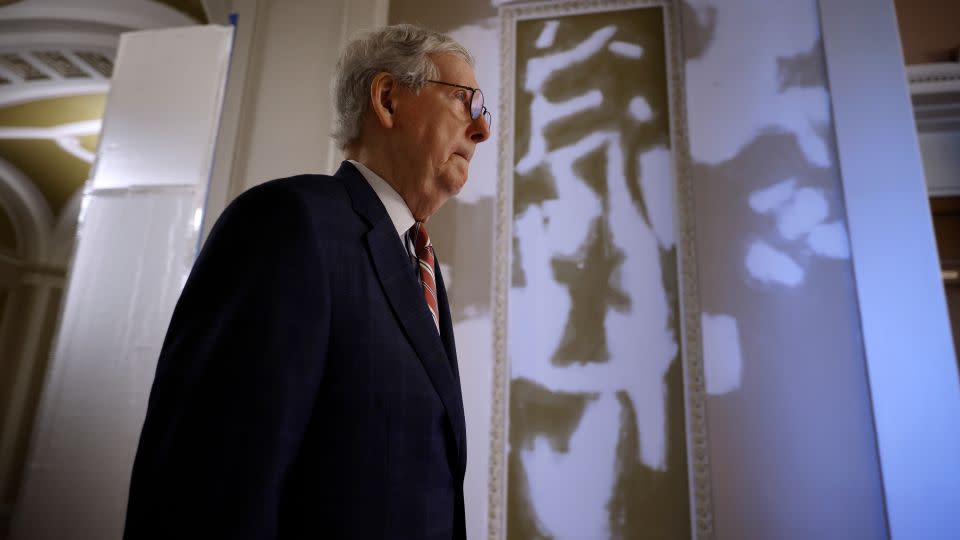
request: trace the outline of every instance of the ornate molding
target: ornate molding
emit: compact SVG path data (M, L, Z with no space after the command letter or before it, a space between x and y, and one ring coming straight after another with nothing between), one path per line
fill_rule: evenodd
M664 7L666 47L668 56L669 104L671 116L671 141L674 157L675 189L679 227L678 242L683 374L684 378L691 516L691 533L696 540L714 539L712 497L698 283L693 214L693 189L690 174L691 160L687 130L683 51L681 35L680 6L678 0L570 0L562 2L513 5L500 7L500 118L514 118L513 86L515 69L516 23L520 20L659 6ZM488 539L501 540L506 537L507 436L509 432L510 360L508 353L508 297L511 280L512 224L514 155L512 126L500 121L498 125L498 185L495 216L494 291L494 353L489 472Z
M23 26L55 25L59 21L68 21L73 28L113 28L118 35L122 31L197 25L197 21L171 7L158 2L147 0L111 0L96 2L78 2L74 0L49 0L44 2L23 2L4 7L0 11L0 22L7 21Z
M915 118L918 130L922 132L933 131L951 131L960 130L960 63L933 63L912 65L906 67Z
M937 63L908 65L906 68L912 94L929 93L942 93L950 91L960 91L960 63L948 63Z
M696 233L694 215L694 194L691 170L692 159L687 131L688 127L685 91L685 59L683 55L682 33L679 3L669 2L666 6L666 36L670 85L668 94L670 99L672 148L675 154L676 210L679 214L678 264L681 311L681 331L683 338L683 366L685 389L685 410L687 429L688 466L691 495L692 532L694 540L712 540L715 536L712 501L712 482L706 407L707 396L705 382L698 269L696 253Z
M18 169L0 158L0 201L6 208L16 230L18 250L17 255L24 261L38 261L46 252L49 244L54 218L45 200L32 181Z
M7 106L49 98L108 92L115 51L97 47L91 47L78 43L69 45L49 43L37 43L30 46L6 46L0 41L0 106Z
M500 540L505 537L507 478L506 454L507 450L506 435L509 431L507 408L509 397L509 360L507 348L507 322L509 285L511 281L510 254L512 247L512 177L514 158L512 140L512 126L502 120L498 125L498 183L496 201L494 254L493 337L494 359L492 383L490 446L488 478L488 540ZM514 65L516 9L500 8L500 62L499 115L501 119L514 118L514 102L512 98Z

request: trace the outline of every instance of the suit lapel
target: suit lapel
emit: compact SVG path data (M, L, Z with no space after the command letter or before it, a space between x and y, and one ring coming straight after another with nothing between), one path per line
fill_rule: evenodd
M459 436L465 443L459 445L459 458L462 475L465 471L466 464L465 423L464 412L462 406L462 395L454 335L450 310L442 274L439 263L439 257L435 257L435 278L437 287L438 299L439 317L441 334L455 383L456 397L456 402L459 406L457 412L459 424L463 426L464 432Z
M349 162L344 162L335 175L347 189L354 208L371 226L366 239L376 272L394 313L429 377L444 407L454 435L459 457L464 454L464 424L459 382L450 366L444 347L425 302L418 281L411 279L410 260L399 239L395 228L381 202L363 176Z

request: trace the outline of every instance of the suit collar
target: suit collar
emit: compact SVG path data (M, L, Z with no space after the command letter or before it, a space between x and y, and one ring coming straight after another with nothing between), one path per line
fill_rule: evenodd
M458 411L460 425L464 427L464 432L461 436L465 441L465 420L462 405L461 378L460 380L451 313L439 262L435 266L435 275L437 288L440 329L444 345L452 372L457 393L456 402L460 406ZM465 472L466 462L466 444L461 444L458 448L461 473Z
M364 177L356 167L348 161L344 161L333 176L339 179L350 197L354 211L365 220L368 225L372 226L384 218L388 216L384 206Z
M401 195L383 178L360 162L352 160L346 160L360 172L377 195L394 225L399 236L403 236L415 224L415 218Z

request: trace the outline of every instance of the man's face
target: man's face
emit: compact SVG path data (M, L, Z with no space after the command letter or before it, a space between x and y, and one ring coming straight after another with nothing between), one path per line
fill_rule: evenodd
M395 174L401 193L417 220L426 220L449 198L457 194L467 181L469 162L473 155L476 145L489 137L489 126L482 114L475 120L471 118L470 109L471 90L435 83L427 83L418 94L406 88L399 90L395 120L395 149L398 153ZM474 71L466 61L456 55L446 54L431 57L439 71L436 80L472 88L479 87Z

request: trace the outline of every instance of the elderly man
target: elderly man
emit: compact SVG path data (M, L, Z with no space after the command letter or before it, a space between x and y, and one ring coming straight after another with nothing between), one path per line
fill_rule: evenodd
M376 31L351 43L342 54L333 85L338 121L334 135L348 158L333 176L305 175L268 182L241 194L223 213L198 258L176 308L161 353L133 472L124 538L386 538L445 539L465 537L463 483L466 460L466 436L452 323L442 278L427 231L428 218L464 185L475 146L489 137L489 117L467 50L444 35L402 24Z

